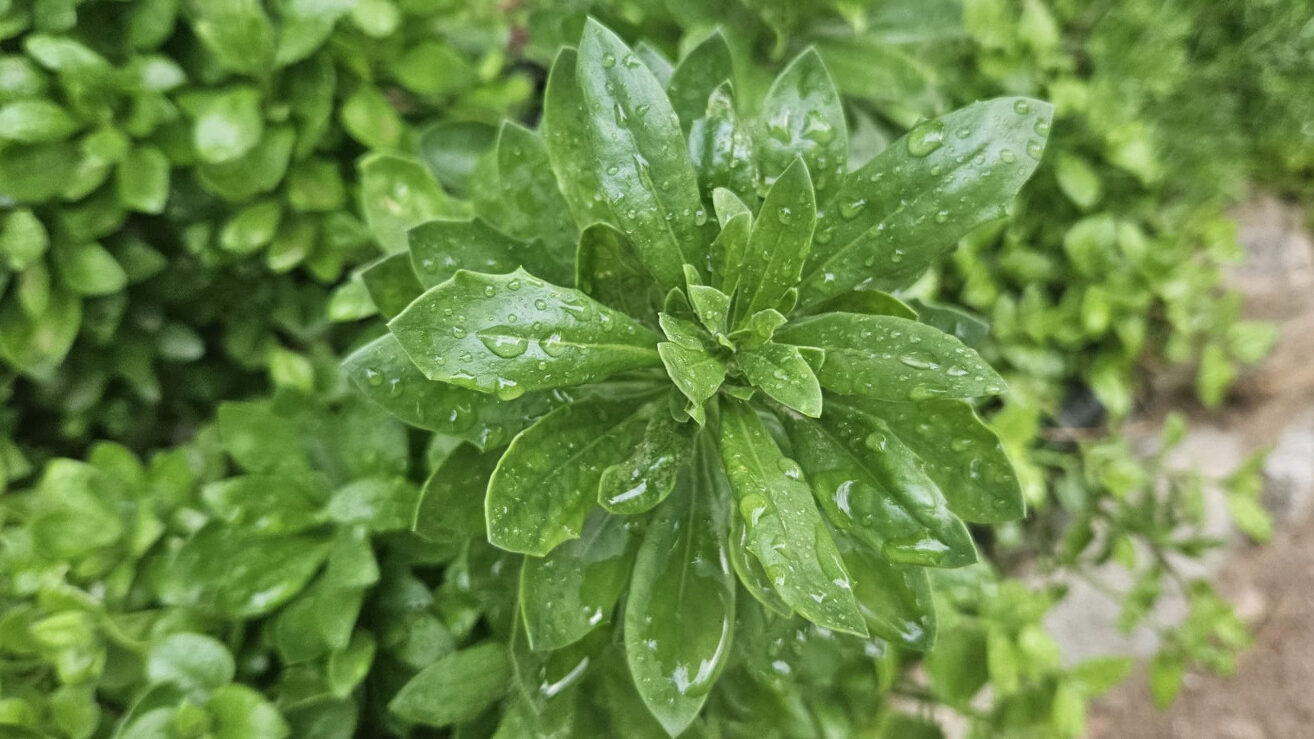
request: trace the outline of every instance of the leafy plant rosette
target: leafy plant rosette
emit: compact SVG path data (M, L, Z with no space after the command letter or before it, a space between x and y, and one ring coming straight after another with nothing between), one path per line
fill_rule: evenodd
M1021 517L1024 503L1012 466L970 401L1003 392L1000 376L958 338L924 322L895 295L975 226L1000 218L1042 154L1051 115L1048 104L1018 97L986 101L922 123L864 165L850 172L844 110L825 66L811 49L794 59L769 88L756 116L739 117L726 64L706 64L709 53L692 53L663 80L611 31L589 20L578 49L561 50L548 77L541 132L505 122L471 220L434 220L409 231L409 270L396 270L389 332L347 358L348 373L366 394L409 423L469 442L433 478L466 482L429 486L417 506L416 530L462 525L507 551L524 553L518 603L527 647L539 652L575 645L627 602L619 626L630 672L644 702L668 733L678 734L697 716L728 657L737 619L800 616L826 630L915 649L929 647L936 628L925 567L959 567L978 559L966 522L995 523ZM406 716L405 688L392 708ZM715 33L702 46L725 45Z

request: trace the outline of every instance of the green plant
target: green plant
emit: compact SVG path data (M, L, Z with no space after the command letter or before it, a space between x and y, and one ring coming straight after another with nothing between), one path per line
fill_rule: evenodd
M709 37L673 70L666 89L638 56L607 28L590 21L579 47L559 54L548 77L542 134L507 122L498 136L488 197L474 201L479 219L430 221L409 231L412 274L398 274L396 291L416 296L389 321L389 333L352 354L346 366L363 392L403 419L475 445L447 475L470 483L419 504L417 528L486 516L487 538L502 549L526 554L518 597L528 646L535 651L565 650L587 638L628 594L620 637L639 695L670 735L681 733L697 715L727 659L737 612L803 616L824 629L925 649L934 634L925 566L963 566L978 556L962 519L991 523L1021 516L1022 498L1008 460L967 399L1000 393L1003 382L973 351L885 291L908 285L970 228L999 217L1041 156L1050 121L1047 104L1022 98L998 99L930 120L853 172L847 171L847 129L839 97L819 56L804 51L771 84L760 114L740 120L722 68L705 59L730 54L719 34ZM423 707L399 696L399 710L424 721ZM414 688L429 703L440 700L432 690Z

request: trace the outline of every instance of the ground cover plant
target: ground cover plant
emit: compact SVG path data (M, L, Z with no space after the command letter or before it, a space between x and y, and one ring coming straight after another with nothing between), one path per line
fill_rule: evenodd
M1260 358L1274 338L1219 287L1222 266L1238 254L1223 208L1256 178L1297 196L1308 191L1300 94L1310 62L1299 3L1266 0L1241 10L1205 3L818 2L809 10L758 0L488 3L421 0L334 2L13 2L0 5L0 359L4 364L0 462L0 730L19 736L938 736L937 715L958 713L975 736L1081 736L1086 704L1131 669L1122 657L1067 665L1041 623L1064 589L1016 581L1014 567L1085 579L1112 560L1135 574L1119 623L1153 623L1164 643L1150 670L1156 700L1169 701L1191 666L1227 671L1248 637L1227 603L1173 566L1219 544L1201 535L1205 479L1162 464L1184 427L1172 418L1150 459L1121 436L1149 371L1185 365L1204 404L1223 403L1240 366ZM1269 536L1254 460L1222 484L1233 519L1256 540ZM1154 603L1174 587L1190 594L1183 624L1155 624ZM1159 50L1143 70L1125 62L1132 43Z

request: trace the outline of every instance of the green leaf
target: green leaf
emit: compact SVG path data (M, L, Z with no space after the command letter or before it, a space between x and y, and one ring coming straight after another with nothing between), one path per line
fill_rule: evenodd
M713 285L728 295L733 295L738 287L739 271L744 262L753 223L751 215L746 208L741 212L735 212L734 216L725 221L721 231L711 245L710 261ZM718 197L718 215L723 211L719 204L733 203L737 207L743 205L734 195L725 189L717 189L716 196L723 194L728 197Z
M160 600L168 605L196 608L226 619L250 619L269 613L301 591L327 555L327 548L322 541L306 536L266 537L223 526L207 526L188 539L165 563L157 584Z
M787 416L784 423L797 458L812 485L818 503L833 525L892 561L927 566L958 567L977 561L976 547L964 523L952 514L943 493L922 469L919 458L894 435L879 417L848 405L840 397L827 398L825 417L817 421ZM866 440L879 433L884 443L870 447Z
M79 298L64 290L56 289L51 291L44 313L37 317L29 317L16 296L6 298L0 310L0 353L6 361L23 372L35 377L45 376L54 371L64 359L77 336L82 318L82 304Z
M423 286L429 288L445 282L460 269L500 275L521 268L554 284L570 284L574 278L571 256L555 249L548 249L542 241L520 241L495 229L481 219L467 220L435 220L412 227L407 235L414 272Z
M639 256L664 290L683 285L682 264L703 265L703 250L711 238L705 226L709 218L701 202L696 176L687 152L679 122L659 82L615 34L590 18L586 23L575 74L587 116L591 162L598 185L592 192L606 192L613 222L629 238Z
M295 475L250 474L210 483L201 489L201 498L224 522L261 534L293 534L312 527L321 521L318 513L323 501L323 494L305 478Z
M761 168L768 184L799 157L805 162L813 180L817 203L825 204L843 181L848 157L848 137L842 102L825 64L815 48L808 48L791 62L773 82L762 104L764 130L757 140Z
M576 77L577 53L573 48L562 48L557 54L549 74L544 95L542 130L545 145L560 188L577 225L611 220L606 203L595 199L596 194L603 192L599 174L592 165L594 153L589 137L589 115Z
M292 418L281 414L267 402L251 401L247 402L228 402L221 404L217 412L218 430L223 449L244 470L255 473L274 472L297 473L307 471L310 465L303 442L303 436Z
M0 149L0 191L17 201L35 203L46 201L62 193L74 179L83 160L74 144L70 142L52 142L48 143L19 146L7 146Z
M360 207L366 222L378 243L385 252L402 252L408 247L407 231L412 227L438 217L461 215L458 208L442 190L419 162L390 154L376 153L364 157L358 165L360 180Z
M375 533L410 529L418 498L418 492L410 482L402 477L367 477L353 481L335 491L325 508L326 518L344 526L362 526L367 530Z
M150 146L140 146L133 149L117 167L116 185L120 204L127 208L138 212L156 214L163 212L169 193L170 167L168 158L158 148Z
M730 656L730 642L735 626L735 581L728 562L726 497L718 495L713 479L720 462L711 443L703 443L691 467L683 469L675 492L660 506L637 554L627 602L624 635L627 660L641 698L671 737L677 736L695 719Z
M867 289L858 289L839 295L819 306L817 313L829 313L836 312L894 316L914 320L918 319L919 315L912 307L888 293Z
M746 524L741 516L730 515L729 554L730 562L740 582L750 595L768 610L781 616L789 617L794 613L793 609L784 602L767 575L760 561L750 551ZM728 498L734 494L722 469L716 473L718 490Z
M656 326L656 310L661 304L663 296L624 235L607 223L594 223L583 230L580 236L576 260L576 284L578 289L603 304L623 312L648 326Z
M758 176L758 164L753 138L746 124L736 114L731 86L727 83L714 89L697 117L688 123L688 147L705 199L711 199L716 188L725 188L744 199L755 199Z
M260 140L264 132L260 93L253 87L235 87L225 90L199 91L186 94L178 103L193 118L192 139L197 154L203 162L212 164L229 162L250 152Z
M394 253L382 257L361 270L360 278L374 304L385 318L393 318L423 292L424 288L417 279L412 266L411 255L404 253Z
M919 300L915 300L911 302L917 312L917 316L921 321L957 338L969 347L975 347L983 341L989 333L989 324L978 316L955 306Z
M461 270L448 281L426 292L389 323L390 330L426 377L486 393L496 393L502 400L511 400L528 391L578 385L598 381L620 372L657 366L656 334L627 316L598 303L577 290L550 285L522 270L503 275L487 275Z
M403 140L407 133L406 125L393 105L381 91L368 84L359 84L343 103L340 110L340 118L343 128L355 139L370 149L397 149L402 147Z
M664 87L669 84L675 66L662 51L656 48L646 41L640 41L634 46L634 54L645 64Z
M486 452L479 451L477 447L467 444L458 446L434 469L421 490L414 514L412 530L421 537L436 542L460 542L474 536L482 536L486 530L484 515L484 500L489 478L502 454L501 450Z
M0 140L21 143L39 143L65 140L82 126L66 111L58 105L47 100L35 99L13 102L0 106Z
M212 54L220 66L232 71L258 77L267 76L272 69L276 42L273 24L258 0L218 0L197 6L192 28L202 43Z
M739 512L745 523L749 550L759 559L780 596L796 611L818 625L838 631L866 636L867 630L851 590L850 582L839 552L812 499L812 493L797 464L782 454L751 406L742 402L726 400L721 403L721 452Z
M727 331L731 301L731 297L716 288L695 283L697 274L691 266L686 265L686 276L690 281L686 288L687 295L694 312L708 332L719 338Z
M1025 504L1016 474L997 437L977 416L971 405L963 401L944 399L910 402L884 402L870 399L829 397L827 401L827 410L841 405L882 421L899 441L920 459L919 465L944 495L954 513L967 521L987 523L1015 520L1025 514ZM866 444L878 447L881 440L869 436Z
M56 244L53 249L54 261L62 284L75 293L86 296L108 295L122 290L127 284L127 275L111 254L98 243L90 242L81 244L67 245Z
M850 542L843 554L844 563L850 575L855 599L871 634L907 648L924 651L930 647L935 637L936 621L931 590L926 571L921 567L892 564L861 544Z
M274 706L263 698L259 692L243 684L230 684L216 689L205 705L212 721L209 733L216 739L283 739L291 733L285 720Z
M249 200L259 194L271 191L281 183L291 157L295 136L294 130L287 126L278 126L270 129L250 151L243 156L217 164L204 164L197 169L197 179L205 189L229 201L238 202Z
M751 232L737 272L736 320L733 326L740 327L744 318L761 310L779 308L789 289L797 285L800 272L810 249L816 218L816 203L808 168L797 158L775 181L767 195Z
M678 117L685 132L689 131L690 124L705 113L710 95L725 82L734 79L731 51L724 36L719 29L714 31L690 50L675 67L666 88L672 109Z
M632 517L612 515L601 509L594 509L584 524L580 537L557 546L543 558L526 557L521 571L519 595L526 633L531 648L537 650L559 649L578 641L599 625L608 621L618 599L628 580L638 542L638 520Z
M499 462L489 482L485 508L489 542L505 550L543 556L564 541L579 537L587 511L595 504L599 480L606 467L621 462L642 436L644 422L633 401L579 402L556 409L516 436Z
M557 184L544 143L537 134L512 121L505 121L500 130L496 147L498 167L498 181L501 197L496 212L484 214L490 218L496 216L510 234L522 238L542 238L545 248L553 252L557 262L569 262L579 233Z
M604 470L599 482L598 501L605 509L617 514L636 514L648 511L666 498L674 487L678 472L691 454L697 426L679 422L667 410L659 405L648 419L641 440L627 459Z
M691 348L675 342L661 342L657 347L662 362L672 382L689 401L686 411L700 425L705 422L704 404L716 393L726 376L727 365L725 360L700 348Z
M480 157L495 147L497 136L497 129L484 123L473 121L455 121L441 120L423 130L420 136L420 149L422 158L430 170L442 185L452 190L463 191L468 189Z
M804 269L801 304L805 309L861 285L889 291L909 285L935 260L978 225L1003 217L1007 206L1033 172L1044 149L1052 113L1050 104L1024 98L1002 98L975 104L921 124L863 166L847 176L817 225L817 241Z
M776 332L776 341L825 350L826 360L817 374L822 386L831 391L891 401L981 397L1003 393L1003 380L979 355L956 339L930 326L893 316L832 313L804 319L789 324Z
M233 656L224 644L208 636L192 633L175 633L167 636L151 647L146 657L145 669L147 679L154 684L165 683L174 685L191 695L203 694L231 682L236 672Z
M494 396L427 379L415 366L392 334L387 334L360 348L344 360L344 369L355 387L369 399L408 424L464 440L481 449L491 449L499 447L563 400L545 393L530 393L509 402L500 401Z
M471 720L506 693L512 677L510 662L505 645L485 642L450 654L421 671L405 684L388 705L390 711L406 721L429 726L446 726Z
M1149 683L1155 706L1161 710L1171 705L1180 690L1185 672L1184 661L1180 655L1169 651L1165 651L1158 654L1151 660L1148 673Z
M6 264L14 271L22 271L32 264L44 254L49 247L50 239L48 232L40 220L30 209L20 208L9 211L0 225L0 253L4 258Z

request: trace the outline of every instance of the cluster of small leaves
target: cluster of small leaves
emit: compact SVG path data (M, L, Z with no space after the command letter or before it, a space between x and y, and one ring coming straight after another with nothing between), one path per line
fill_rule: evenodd
M0 545L0 633L0 725L17 736L90 736L350 737L358 724L373 722L363 697L372 665L384 691L455 649L473 626L478 608L456 593L438 610L430 587L423 580L462 555L459 546L429 544L408 532L419 487L408 476L413 463L406 429L363 400L328 408L293 394L271 400L221 405L216 423L188 444L142 460L122 446L106 442L93 447L86 461L59 458L48 463L31 488L8 494Z
M814 50L798 55L767 89L758 114L742 117L734 99L729 45L714 32L674 65L652 67L603 25L589 20L578 49L561 50L548 77L541 132L508 122L501 129L470 219L439 219L412 228L389 292L401 295L387 333L346 360L361 390L406 421L469 442L469 456L448 473L474 485L427 492L417 512L417 528L481 519L494 545L525 556L518 595L526 645L543 660L577 648L625 602L618 630L638 693L668 734L677 735L697 717L730 654L736 619L799 616L829 631L919 649L931 643L934 619L924 567L958 567L978 557L964 521L999 522L1022 515L1021 492L1008 460L967 399L1001 393L1003 381L972 350L886 291L906 287L968 230L999 217L1041 157L1050 117L1047 104L1022 98L993 99L926 122L860 167L849 171L847 126L838 93Z
M50 437L82 440L90 433L126 439L123 418L154 412L176 367L215 379L195 399L201 419L210 414L228 373L267 374L277 385L307 386L306 331L290 330L286 316L291 310L322 324L324 297L298 280L271 276L301 267L317 282L335 282L343 270L370 258L389 234L376 222L390 192L406 186L396 170L421 165L408 159L362 162L359 189L351 182L360 148L411 151L420 138L410 121L431 119L438 110L470 120L496 120L526 99L533 85L525 74L505 72L508 21L496 10L408 1L274 3L246 0L219 2L53 2L18 0L0 9L0 235L0 356L8 383L37 398Z

